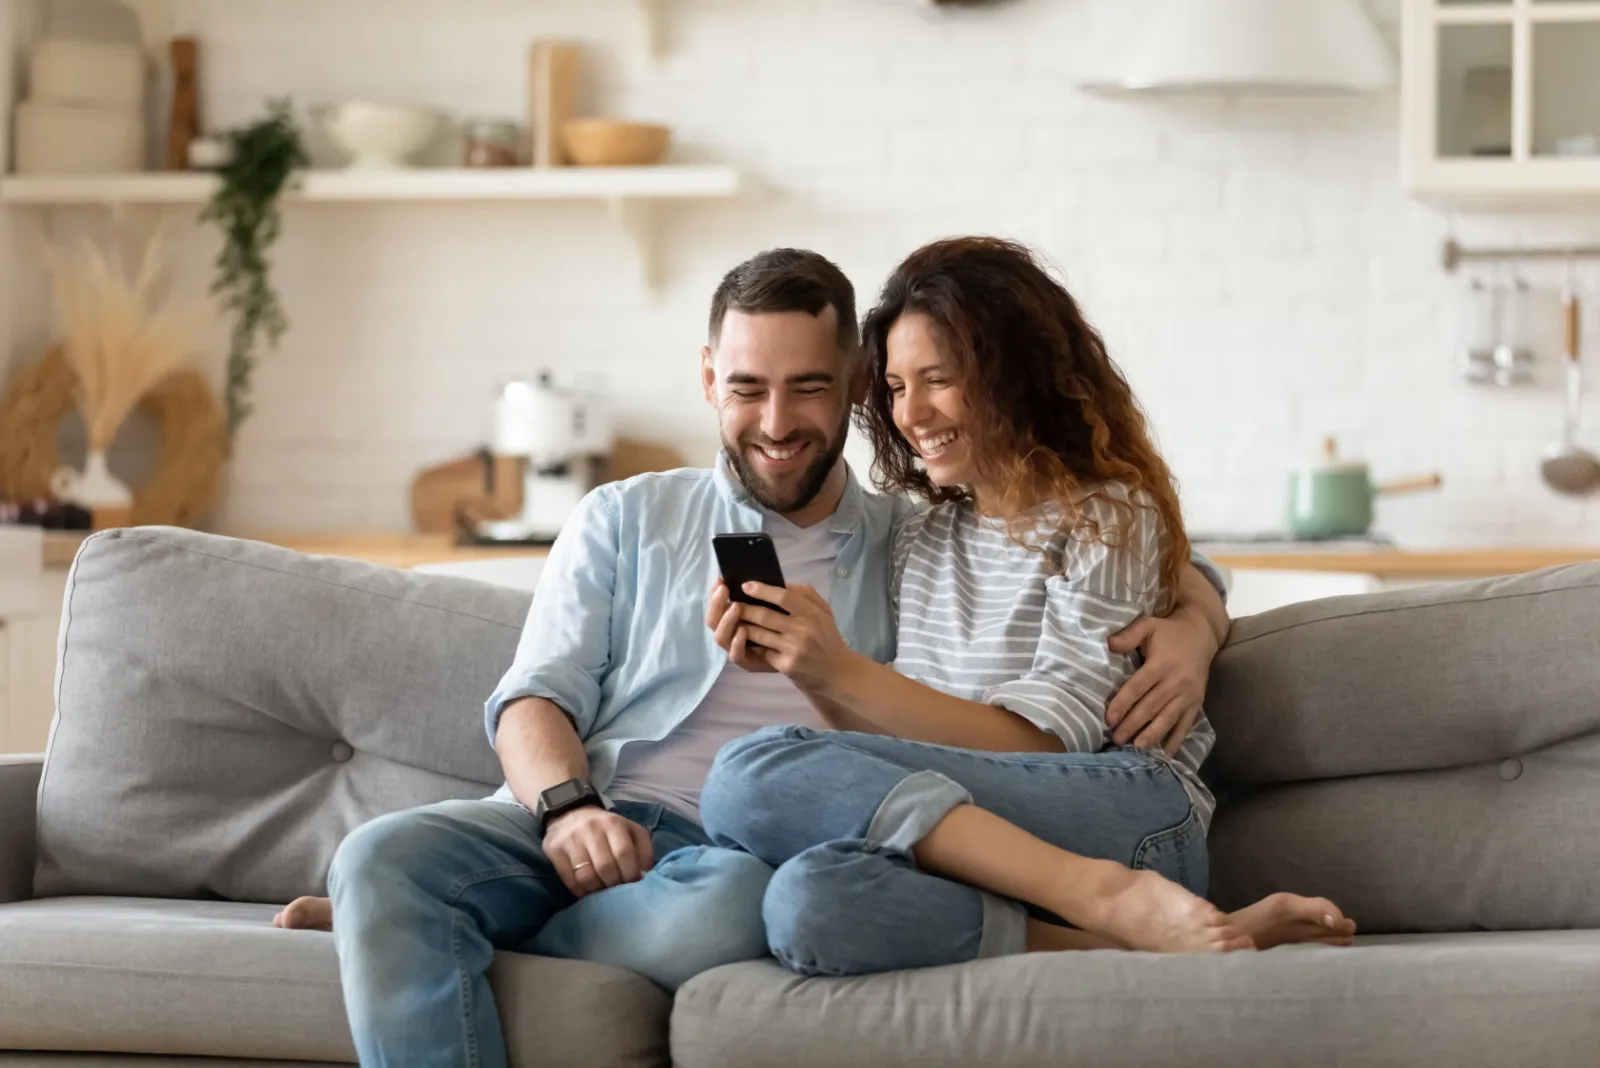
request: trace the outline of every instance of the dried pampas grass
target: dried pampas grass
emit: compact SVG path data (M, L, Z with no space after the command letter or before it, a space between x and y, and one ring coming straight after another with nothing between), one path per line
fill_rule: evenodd
M54 297L62 329L62 352L72 367L77 383L77 402L85 422L91 451L105 450L139 400L199 350L212 309L205 298L177 298L166 291L166 229L164 225L142 244L136 270L126 270L118 244L108 249L85 237L76 256L47 240L42 250L53 284Z

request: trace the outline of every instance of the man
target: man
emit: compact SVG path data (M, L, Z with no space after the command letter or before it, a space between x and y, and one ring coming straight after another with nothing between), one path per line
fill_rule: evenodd
M776 249L731 270L715 293L701 367L705 396L719 414L723 454L715 470L679 470L601 487L589 495L551 551L513 664L486 706L487 727L508 779L492 800L450 802L382 817L354 831L338 851L329 876L333 925L352 1030L362 1064L457 1064L467 1042L484 1068L505 1064L504 1044L486 972L497 947L612 963L641 973L670 989L710 966L767 955L760 903L771 870L746 854L713 848L698 824L698 798L712 760L723 743L770 724L811 722L810 705L782 675L749 673L729 663L704 622L706 595L717 574L710 541L715 533L764 531L773 537L787 580L812 586L828 598L851 647L884 662L895 642L888 579L892 533L911 505L862 490L841 458L852 405L864 389L853 288L836 266L814 253ZM1173 616L1141 622L1113 641L1142 648L1149 662L1113 705L1119 739L1160 743L1198 701L1227 620L1215 591L1194 572ZM326 923L326 903L302 898L280 918L285 927Z

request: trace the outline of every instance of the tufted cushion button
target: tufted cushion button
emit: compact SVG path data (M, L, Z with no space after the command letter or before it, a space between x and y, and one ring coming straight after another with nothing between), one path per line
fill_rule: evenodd
M352 759L354 752L353 747L343 740L334 742L331 748L331 754L333 759L337 762L342 763L347 762Z
M1508 758L1499 765L1498 773L1501 779L1508 782L1519 778L1523 770L1522 762L1516 758Z

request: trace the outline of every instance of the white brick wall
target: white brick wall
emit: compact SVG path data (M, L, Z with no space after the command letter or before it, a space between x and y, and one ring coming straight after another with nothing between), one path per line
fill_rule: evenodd
M961 231L995 232L1031 241L1062 267L1138 388L1181 480L1192 526L1248 530L1280 523L1284 468L1331 432L1385 477L1440 470L1444 493L1383 503L1380 526L1414 544L1595 541L1600 509L1554 497L1538 483L1537 456L1558 427L1555 310L1547 305L1545 387L1516 394L1475 391L1453 373L1459 281L1435 266L1447 221L1399 192L1394 95L1349 100L1115 101L1080 94L1072 83L1140 5L1122 0L1022 0L987 12L934 16L904 0L672 0L664 59L642 56L632 0L178 0L181 24L204 39L207 117L223 124L253 115L265 95L290 91L301 103L361 96L425 102L459 114L522 115L527 41L540 34L580 37L591 47L590 109L673 123L682 160L724 160L752 172L764 191L743 201L686 207L666 220L667 289L654 301L635 282L630 248L597 205L309 207L292 210L276 267L294 329L260 371L257 417L245 430L221 523L235 528L402 527L411 471L479 443L497 381L544 365L597 367L609 377L621 421L709 459L715 423L698 396L695 360L708 296L723 270L756 250L781 243L811 246L836 258L856 280L865 306L895 261L921 241ZM1596 237L1592 219L1459 220L1464 240L1570 240ZM1393 34L1396 0L1373 5ZM201 271L212 245L197 238L191 254Z

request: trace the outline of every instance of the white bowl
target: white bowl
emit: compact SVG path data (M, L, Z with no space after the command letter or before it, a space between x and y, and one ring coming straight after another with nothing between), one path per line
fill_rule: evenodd
M335 143L352 157L348 167L355 169L392 169L407 167L407 160L424 146L439 126L442 118L437 113L423 109L355 101L313 109L313 115L322 121Z

